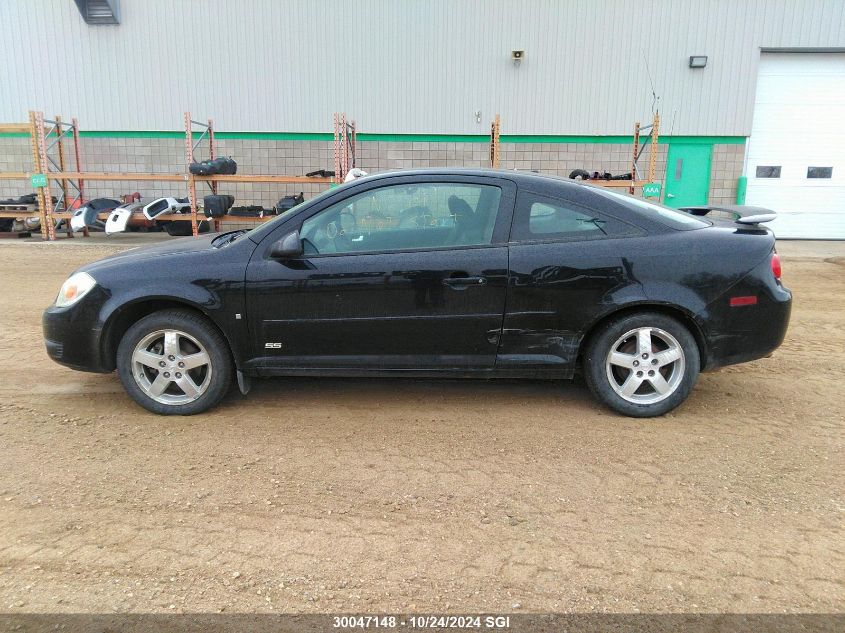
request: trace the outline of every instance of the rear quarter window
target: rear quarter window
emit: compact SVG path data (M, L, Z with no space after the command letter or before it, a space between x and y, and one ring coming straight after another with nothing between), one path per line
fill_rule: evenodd
M511 235L511 241L554 240L587 240L638 235L644 233L641 229L613 217L565 200L546 197L528 192L521 192L518 197Z

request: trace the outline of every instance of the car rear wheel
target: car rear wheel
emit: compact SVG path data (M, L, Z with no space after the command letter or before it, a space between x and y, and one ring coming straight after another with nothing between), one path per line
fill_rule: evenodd
M675 319L659 313L638 313L612 321L602 327L588 343L584 360L584 369L586 381L593 394L603 403L618 412L632 417L649 417L661 415L680 405L688 396L697 380L700 366L700 355L696 341L687 328Z
M127 392L138 404L155 413L167 415L189 415L202 412L218 404L230 387L232 380L232 366L227 344L218 330L203 317L185 310L166 310L146 316L130 327L120 342L117 354L117 368L122 383Z

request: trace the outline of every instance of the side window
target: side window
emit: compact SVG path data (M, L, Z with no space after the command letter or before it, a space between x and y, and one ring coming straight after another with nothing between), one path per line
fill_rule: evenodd
M828 179L832 178L832 167L825 167L809 166L807 169L807 178L810 179L817 178Z
M388 186L370 190L344 200L318 213L305 221L300 232L306 254L330 254L434 248L453 246L485 245L491 243L502 190L497 187L487 185L429 182Z
M781 178L781 166L769 166L759 165L756 167L755 176L757 178Z
M640 234L642 231L626 223L568 202L539 196L528 192L522 192L519 196L515 213L511 237L512 241L524 241L550 239L567 239L576 240L597 239L605 237L617 237Z

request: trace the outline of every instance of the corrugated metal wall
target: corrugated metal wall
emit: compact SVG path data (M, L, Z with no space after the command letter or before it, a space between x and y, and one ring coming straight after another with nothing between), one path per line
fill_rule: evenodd
M5 35L0 41L0 121L23 121L29 108L77 116L86 130L172 130L181 128L181 113L188 108L199 117L213 117L220 130L309 132L330 130L333 111L345 111L358 120L360 130L375 133L487 134L491 117L499 111L506 134L629 134L635 119L649 119L652 101L647 65L660 99L664 134L749 135L760 47L845 47L845 2L841 0L425 0L237 0L121 0L121 26L94 27L84 24L73 0L1 0L0 21ZM709 55L707 69L688 69L689 55ZM514 48L526 51L525 61L516 67L509 57Z

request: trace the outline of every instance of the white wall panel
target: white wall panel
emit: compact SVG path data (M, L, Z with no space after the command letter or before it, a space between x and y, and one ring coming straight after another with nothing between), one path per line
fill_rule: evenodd
M181 113L188 108L199 117L214 116L219 129L246 131L330 131L332 112L342 110L357 118L364 132L486 134L491 116L500 111L506 134L629 134L634 120L649 120L652 100L646 60L657 90L666 134L749 135L760 47L845 47L845 3L840 0L405 0L121 0L121 26L94 27L84 24L73 0L1 0L0 19L5 35L0 41L0 121L23 120L29 108L78 116L85 129L124 130L169 130L181 128ZM688 69L688 57L696 53L710 56L706 70ZM526 50L526 60L517 68L509 57L512 49ZM483 112L481 124L475 122L476 110Z

